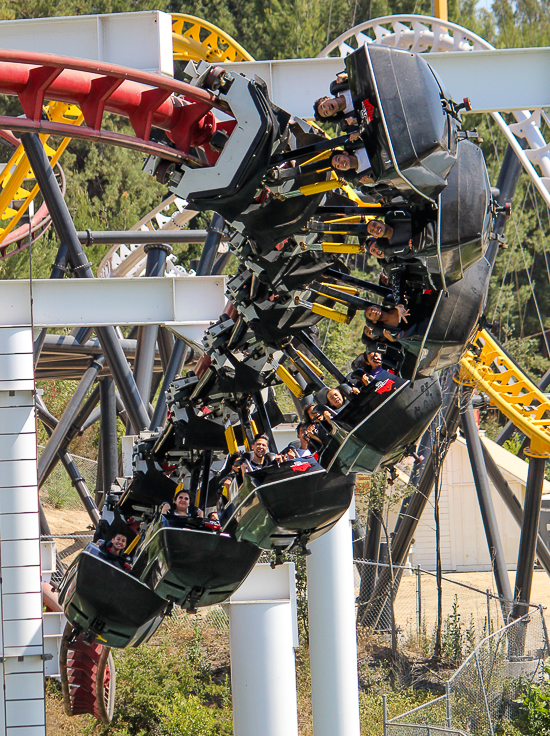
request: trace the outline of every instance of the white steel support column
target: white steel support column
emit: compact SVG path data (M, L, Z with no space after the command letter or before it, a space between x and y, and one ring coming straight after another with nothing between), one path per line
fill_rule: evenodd
M313 721L314 736L360 736L354 579L352 539L350 517L347 512L333 529L309 545L312 553L307 560L309 631Z
M257 565L245 582L231 598L228 606L230 625L231 675L233 702L234 736L297 736L298 730L294 647L298 646L294 563L286 563L273 570L268 564Z
M38 502L34 369L32 331L30 325L21 327L0 327L0 633L1 674L0 691L0 736L45 736L44 661L40 561L40 540Z

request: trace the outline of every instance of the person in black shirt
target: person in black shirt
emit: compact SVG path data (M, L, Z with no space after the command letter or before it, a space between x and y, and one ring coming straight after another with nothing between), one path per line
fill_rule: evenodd
M123 553L127 545L127 536L121 533L116 533L110 541L99 540L98 545L105 559L112 564L115 564L123 568L129 568L130 566L128 556Z
M255 436L252 446L251 452L242 454L235 462L233 467L235 469L239 468L243 479L246 472L252 472L278 461L282 461L282 456L273 454L269 452L269 441L267 435L263 434L259 434Z
M182 488L176 490L173 504L165 503L161 510L161 514L170 522L184 521L190 518L202 518L204 515L202 510L195 507L190 504L190 493Z

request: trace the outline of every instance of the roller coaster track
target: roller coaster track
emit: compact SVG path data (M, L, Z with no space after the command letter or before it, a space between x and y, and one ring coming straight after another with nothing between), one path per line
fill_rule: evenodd
M204 60L210 63L223 62L254 61L253 57L230 36L214 25L194 16L182 14L172 14L172 30L174 59L186 61L193 60Z
M109 723L112 719L114 708L116 677L113 659L109 648L98 644L85 644L80 637L71 643L72 626L67 624L63 636L60 655L60 668L63 699L65 712L68 716L90 713L104 723Z
M497 407L508 419L530 439L531 443L530 449L526 454L537 457L550 457L550 402L544 393L523 374L521 370L498 343L486 330L481 330L477 335L465 355L460 362L462 383L474 386L487 395L493 405Z
M0 227L0 260L19 252L28 246L28 226L14 228L36 195L38 190L35 186L29 194L22 183L34 180L21 144L19 144L0 176L0 206L1 220L8 223L5 227ZM183 14L173 14L172 34L174 59L183 61L202 60L213 62L254 60L252 56L231 37L216 26L194 16ZM115 276L138 275L144 272L145 260L142 246L113 246L103 260L98 271L99 276ZM155 220L159 228L169 229L182 227L194 214L189 211L183 216L183 205L179 204L178 211L170 219L160 213L160 207L155 208L130 229L152 228ZM44 113L52 120L80 126L84 118L77 106L69 106L54 101L45 106ZM32 219L31 231L34 241L48 228L50 221L46 206L42 205ZM66 136L59 146L57 160L72 138ZM10 205L13 199L24 200L16 212ZM174 200L177 205L182 201L173 197L163 203L162 209L167 208ZM170 262L168 272L178 275L178 269ZM8 141L17 145L17 140L12 137ZM50 147L45 147L51 159ZM48 136L43 136L45 144Z
M195 160L188 154L190 146L199 145L215 130L216 124L211 108L219 106L215 96L178 81L113 65L42 54L1 50L0 55L0 88L4 94L18 96L26 117L0 116L0 127L12 131L40 133L45 145L49 135L61 135L64 139L56 150L47 144L46 149L54 166L71 138L97 140L156 155L172 161ZM29 192L23 185L33 179L22 147L18 147L1 176L0 210L9 221L0 234L0 243L11 231L38 191L37 185ZM128 118L135 135L126 135L102 128L104 110ZM175 147L149 140L152 125L165 130ZM0 247L0 259L8 254L8 247L29 233L23 227ZM32 229L44 228L46 214L42 208L33 219ZM20 199L23 205L17 211L9 205L15 199ZM208 150L206 154L212 164L218 154ZM43 108L45 96L55 101ZM19 251L25 246L20 244L15 250Z

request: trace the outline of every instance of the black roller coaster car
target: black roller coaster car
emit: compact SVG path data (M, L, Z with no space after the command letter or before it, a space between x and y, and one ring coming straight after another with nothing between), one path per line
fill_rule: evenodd
M362 136L377 181L385 181L414 201L429 199L435 202L438 194L445 188L447 176L456 162L459 121L452 104L430 66L421 55L374 44L365 44L346 58L346 68L357 117L363 122L365 131Z
M160 597L133 575L131 570L124 569L108 560L95 544L89 544L73 562L66 574L59 593L59 601L69 622L90 642L95 640L109 647L120 647L137 646L151 637L162 621L162 616L168 604L166 600Z
M157 596L190 610L219 603L227 599L244 581L259 558L261 550L251 544L238 542L228 534L204 528L203 522L190 520L183 528L176 528L162 515L150 528L134 564L134 572Z
M413 384L386 371L381 371L373 382L363 389L360 394L341 409L332 421L334 428L333 434L325 450L321 453L320 462L327 470L346 474L351 472L372 473L382 466L390 466L399 461L407 452L407 448L418 440L438 412L442 399L438 376L419 380Z
M314 539L329 530L343 516L351 501L355 485L355 476L347 477L334 473L328 473L312 456L271 465L259 470L245 474L243 482L238 494L223 514L222 527L234 534L236 539L252 543L263 549L285 550L295 545L304 547L308 540Z

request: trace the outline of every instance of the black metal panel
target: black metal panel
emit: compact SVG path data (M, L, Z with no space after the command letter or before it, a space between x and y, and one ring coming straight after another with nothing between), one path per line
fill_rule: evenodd
M239 493L225 514L225 528L232 530L236 538L246 540L265 549L290 546L299 538L307 539L314 538L319 530L326 530L336 523L349 506L352 498L356 480L354 474L347 477L339 474L327 473L312 456L269 466L264 469L246 474Z
M391 180L393 185L402 189L417 190L432 198L445 188L445 180L456 159L456 122L443 108L444 93L431 68L420 55L375 44L363 46L346 58L350 89L357 113L364 116L367 107L372 118L363 137L377 180Z
M410 443L416 442L435 416L441 405L442 398L438 377L417 380L414 385L404 383L359 424L350 432L337 426L338 416L335 421L337 428L330 444L321 456L321 462L330 470L346 473L350 471L368 473L376 471L379 467L395 463L402 457Z
M228 535L205 530L188 528L181 529L166 526L162 516L152 530L149 539L145 541L143 548L133 568L144 582L161 597L192 609L217 603L226 599L240 586L251 570L260 555L260 549L245 542L237 542Z
M148 623L152 625L168 604L127 571L103 558L99 549L94 545L90 544L75 561L66 576L59 594L59 600L69 621L83 632L86 638L98 638L99 642L107 646L122 648L133 644L137 636L136 644L144 638Z
M441 369L454 365L459 362L468 344L475 334L486 303L488 285L492 269L491 265L484 256L467 269L462 279L448 288L447 295L442 295L437 305L425 341L422 333L399 341L418 358L418 375L428 376Z

